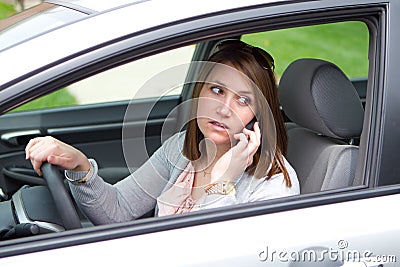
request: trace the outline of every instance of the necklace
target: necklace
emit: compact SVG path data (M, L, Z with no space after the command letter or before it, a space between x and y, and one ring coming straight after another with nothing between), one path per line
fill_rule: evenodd
M202 172L204 177L205 177L212 174L211 173L211 172L206 171L206 169L211 169L214 167L210 165L207 166L203 167L201 167L197 168L199 169L198 171L199 173Z
M210 175L212 173L210 172L206 172L204 169L203 172L204 176Z

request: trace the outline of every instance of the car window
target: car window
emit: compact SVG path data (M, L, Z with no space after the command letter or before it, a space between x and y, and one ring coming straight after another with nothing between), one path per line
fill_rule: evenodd
M141 98L158 97L163 93L156 90L150 90L140 91L140 95L136 94L139 90L150 78L159 73L175 66L190 63L196 46L192 45L190 46L182 47L137 60L129 63L106 71L90 77L70 85L62 89L28 103L14 110L19 111L34 110L48 108L103 103ZM168 95L180 95L182 88L181 86L169 91ZM182 72L182 84L187 74Z
M311 26L284 29L243 35L242 40L252 45L262 47L274 57L275 61L275 72L279 80L279 78L290 63L299 58L315 58L329 61L337 65L350 78L368 77L368 47L369 39L368 29L365 23L357 21L350 21L348 22L342 22Z

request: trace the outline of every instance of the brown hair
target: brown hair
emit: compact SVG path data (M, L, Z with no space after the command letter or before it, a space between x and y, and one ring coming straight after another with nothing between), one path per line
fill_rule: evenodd
M256 102L257 112L256 117L259 122L261 133L261 144L254 156L252 164L246 169L246 173L253 175L257 178L261 178L267 176L266 179L271 178L274 174L283 173L286 186L291 187L291 182L287 170L286 170L283 156L286 154L287 146L287 137L283 119L279 105L278 95L275 77L271 66L267 68L261 65L254 54L254 50L238 49L222 49L212 54L208 61L223 64L229 64L242 73L252 81ZM204 137L197 124L196 113L197 115L197 104L192 104L191 111L191 116L193 119L188 122L184 141L183 154L191 161L197 160L200 156L199 144ZM195 85L193 90L192 99L197 99L209 73L212 71L212 64L205 64ZM268 137L272 135L276 135L276 142L269 142ZM270 113L275 127L266 127L271 119ZM266 112L269 108L271 112Z

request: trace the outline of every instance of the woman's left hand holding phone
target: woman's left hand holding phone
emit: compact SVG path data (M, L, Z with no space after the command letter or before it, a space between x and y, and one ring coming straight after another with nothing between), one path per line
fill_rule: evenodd
M211 173L211 182L222 181L232 181L236 177L245 171L245 169L253 163L253 157L261 143L261 133L258 121L254 125L254 131L244 128L242 132L234 135L234 138L238 140L238 143L227 151L217 162L214 166Z
M30 160L34 169L40 176L42 175L41 166L46 161L63 169L75 171L88 171L90 168L90 163L86 156L80 151L71 146L60 141L50 136L44 137L38 137L30 140L25 149L26 157L27 160Z

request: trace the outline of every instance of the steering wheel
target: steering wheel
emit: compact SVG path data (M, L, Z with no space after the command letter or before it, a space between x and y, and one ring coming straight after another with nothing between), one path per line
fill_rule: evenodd
M44 178L46 182L60 216L66 230L77 229L82 227L79 216L76 210L70 195L68 191L63 182L64 178L62 174L56 166L46 162L42 165L41 169L43 174L43 178Z

